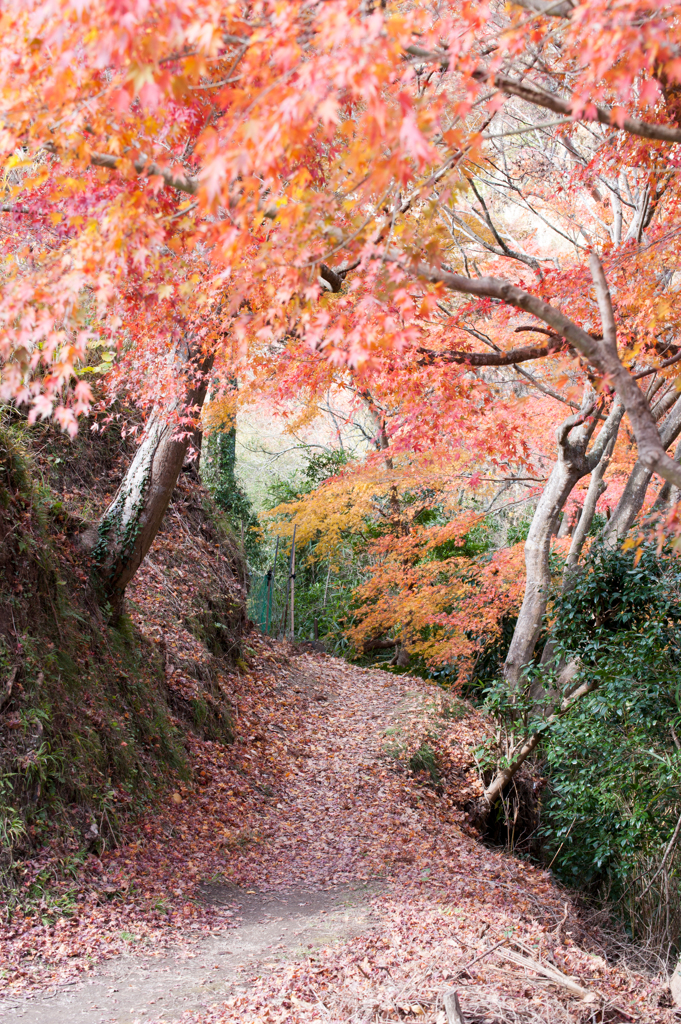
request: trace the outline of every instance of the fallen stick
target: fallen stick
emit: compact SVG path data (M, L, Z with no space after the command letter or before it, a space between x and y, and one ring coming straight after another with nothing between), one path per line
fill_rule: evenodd
M550 967L534 959L519 953L511 949L502 949L499 953L511 963L532 971L565 988L572 994L584 1000L593 1001L597 999L596 994L586 989L554 967Z
M457 972L457 977L468 970L472 966L505 944L509 940L505 939L492 946L460 968Z

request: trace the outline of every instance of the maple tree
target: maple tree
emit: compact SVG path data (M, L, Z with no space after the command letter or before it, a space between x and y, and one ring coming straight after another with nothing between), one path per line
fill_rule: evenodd
M217 400L238 374L259 390L316 387L334 371L377 413L377 446L398 521L397 466L420 464L425 447L466 451L473 485L489 465L528 466L532 418L499 393L519 374L527 388L577 409L558 431L557 461L544 488L525 548L526 588L506 665L507 683L515 688L534 651L546 605L551 537L578 480L592 474L583 505L594 514L607 458L616 468L632 462L630 440L615 441L625 412L638 456L607 533L620 541L644 506L652 473L681 488L681 466L666 452L679 433L675 371L679 110L678 4L526 0L512 5L350 0L273 0L153 4L103 0L87 5L23 0L0 15L5 43L0 69L5 194L2 209L2 398L28 406L30 418L54 415L69 432L92 402L91 373L103 376L103 419L116 395L127 391L149 414L146 431L116 500L84 539L93 553L103 598L118 615L126 586L154 539L209 389ZM569 559L576 565L590 520L582 514ZM385 412L399 398L400 422L395 430ZM508 213L513 202L528 215L524 226ZM429 586L421 571L404 593ZM493 368L514 367L512 378L491 376ZM541 340L518 346L518 331Z

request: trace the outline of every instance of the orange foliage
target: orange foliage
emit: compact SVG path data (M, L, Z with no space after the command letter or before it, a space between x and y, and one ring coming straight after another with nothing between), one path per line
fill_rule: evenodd
M364 468L324 487L313 500L293 509L301 536L317 536L322 553L381 512L395 527L375 548L372 575L362 594L369 608L355 640L398 624L409 646L429 660L471 662L480 635L492 635L519 597L519 550L512 549L483 564L431 557L440 529L463 530L473 504L453 492L488 499L509 478L511 499L531 497L549 473L555 424L578 404L583 381L594 373L560 338L521 379L479 369L465 353L502 355L537 338L535 319L492 299L455 298L425 280L417 264L474 275L499 274L531 290L597 335L600 322L586 259L590 247L599 251L613 295L621 359L630 369L657 364L676 348L681 322L674 281L679 258L679 5L649 0L580 0L565 17L552 18L485 0L393 0L381 5L358 0L160 0L17 0L0 11L3 193L0 227L0 398L28 405L31 418L54 416L71 433L90 404L92 374L104 378L104 411L124 391L145 409L185 390L172 355L182 337L215 359L211 387L217 418L231 415L235 375L245 398L310 401L334 385L373 417L372 453ZM426 489L447 505L452 523L438 529L407 522L408 496ZM624 429L613 459L611 501L636 454ZM638 227L630 212L639 200L623 193L618 212L610 184L626 172L643 206ZM524 182L533 204L531 223L509 217L500 237L489 209L503 218L514 202L528 220ZM525 127L505 131L504 117L519 94ZM509 133L516 140L501 161L497 145ZM628 236L614 238L623 202ZM662 371L664 387L674 387L675 364ZM529 116L540 143L525 137ZM594 379L605 399L610 383ZM547 245L538 225L553 233ZM577 149L588 136L586 158Z
M468 678L479 652L501 639L504 619L518 611L524 588L524 545L520 544L495 552L490 559L437 556L436 549L447 540L462 540L474 517L466 516L443 527L415 531L405 543L377 544L372 552L376 560L371 566L371 578L355 594L360 605L359 620L348 633L359 650L374 637L394 633L408 653L421 657L431 667L447 666L461 684Z

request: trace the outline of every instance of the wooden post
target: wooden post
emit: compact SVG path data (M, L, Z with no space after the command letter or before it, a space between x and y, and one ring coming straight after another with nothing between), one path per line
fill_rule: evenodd
M294 641L294 616L295 594L295 568L296 564L295 560L296 542L296 526L294 523L291 555L290 578L290 599L291 621L291 641Z
M284 607L282 619L281 631L280 636L285 639L288 616L289 602L290 574L286 581L284 599Z

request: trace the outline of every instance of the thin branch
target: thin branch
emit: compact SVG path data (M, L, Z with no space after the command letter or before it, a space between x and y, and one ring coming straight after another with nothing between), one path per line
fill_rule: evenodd
M539 106L577 121L590 121L595 119L601 124L623 130L632 135L648 139L673 143L681 142L681 129L668 125L651 124L640 119L626 116L619 118L610 107L587 104L595 113L595 118L583 115L576 117L573 111L573 100L565 100L534 85L527 83L523 83L499 73L492 75L480 68L473 76L479 79L492 82L497 88L508 95L513 95L534 105Z
M662 362L659 366L644 370L632 375L633 379L637 380L656 373L660 370L665 368L681 360L681 350L676 355Z
M657 878L661 873L681 831L681 816L680 816L668 845L666 849L659 867L657 871L641 894L636 899L641 900L648 892Z
M561 118L544 123L538 124L531 124L524 127L505 131L493 134L486 134L482 136L485 140L493 140L513 136L525 134L538 130L551 128L574 122L572 118L561 117Z

